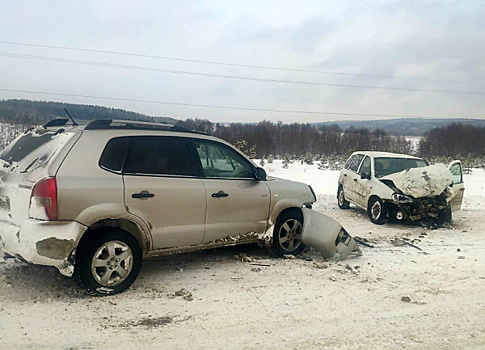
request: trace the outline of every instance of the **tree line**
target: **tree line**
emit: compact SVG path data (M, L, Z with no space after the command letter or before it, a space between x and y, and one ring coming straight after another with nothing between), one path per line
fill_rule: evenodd
M255 158L266 158L270 156L281 158L288 154L297 159L310 155L316 159L336 154L346 156L357 150L374 150L404 153L412 153L412 144L402 136L388 135L383 129L376 129L372 131L366 128L360 128L350 127L344 130L335 124L330 126L322 125L317 126L300 123L285 124L277 122L264 121L252 124L233 123L227 124L215 123L202 119L187 119L177 124L186 128L218 137L237 145L243 140L243 151ZM247 153L252 149L252 154Z
M485 166L485 127L480 127L455 123L450 124L450 125L433 129L429 131L421 141L419 145L419 152L420 156L430 159L439 157L445 160L456 159L460 159L466 163L465 165L471 167L481 167Z

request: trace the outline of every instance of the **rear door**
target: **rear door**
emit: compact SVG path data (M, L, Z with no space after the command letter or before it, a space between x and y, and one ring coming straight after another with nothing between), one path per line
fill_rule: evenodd
M357 176L353 176L352 187L352 193L355 203L365 208L368 205L366 200L368 196L370 183L371 165L371 159L369 156L365 156L360 166L358 171Z
M203 182L198 176L197 169L194 164L189 145L189 141L185 138L164 136L131 137L131 145L123 172L125 199L125 204L129 212L140 217L148 223L152 230L153 244L155 249L193 245L201 243L204 234L204 229L206 210L206 193Z
M363 159L365 155L361 154L355 154L350 157L345 166L346 172L344 172L342 182L343 182L344 194L346 198L357 204L357 197L358 197L355 193L355 184L360 177L358 170Z
M464 186L463 173L461 161L456 160L449 163L449 171L451 172L453 181L453 190L455 194L452 198L450 202L451 207L453 212L461 209L462 204L465 190Z
M269 189L265 182L256 180L255 175L255 167L235 150L224 144L212 141L195 139L194 144L200 165L200 169L207 196L207 213L205 231L203 242L205 243L231 236L242 235L253 232L262 233L267 229L270 204L270 194Z

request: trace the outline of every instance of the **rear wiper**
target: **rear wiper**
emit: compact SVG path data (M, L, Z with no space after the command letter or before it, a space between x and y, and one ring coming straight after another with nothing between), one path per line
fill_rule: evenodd
M38 157L36 158L22 171L19 173L26 173L35 163L40 158Z

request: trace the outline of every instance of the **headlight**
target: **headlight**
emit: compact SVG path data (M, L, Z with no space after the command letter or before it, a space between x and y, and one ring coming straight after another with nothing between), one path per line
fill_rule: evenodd
M391 200L396 203L411 203L413 202L413 198L412 197L397 193L395 193L391 196Z

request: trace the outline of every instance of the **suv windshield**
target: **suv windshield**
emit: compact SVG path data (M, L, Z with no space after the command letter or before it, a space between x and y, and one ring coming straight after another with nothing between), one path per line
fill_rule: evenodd
M27 131L21 135L0 153L0 159L4 160L12 165L16 165L19 170L24 172L33 170L41 166L48 161L57 150L74 134L64 132L62 129L58 130L39 129Z
M387 158L384 157L380 158L374 158L374 172L376 178L380 178L388 175L406 170L411 168L415 168L428 166L428 164L425 160L421 159L403 158Z

